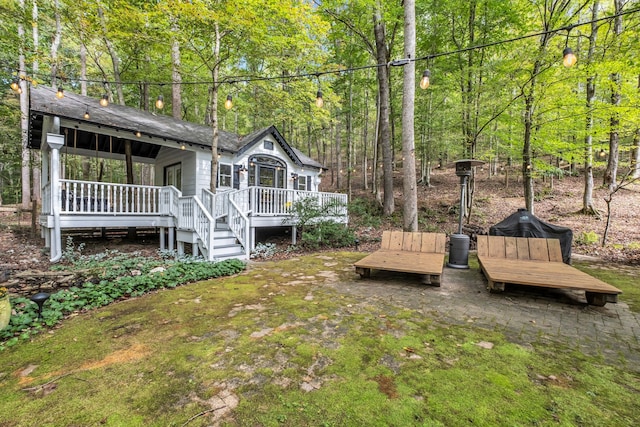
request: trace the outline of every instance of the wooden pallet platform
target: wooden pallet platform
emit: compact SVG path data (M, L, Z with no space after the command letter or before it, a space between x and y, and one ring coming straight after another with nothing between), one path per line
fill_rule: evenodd
M367 256L354 264L357 273L363 277L370 277L371 270L382 270L418 274L423 276L423 283L429 284L440 285L445 253L446 235L442 233L433 233L390 231L384 231L382 238L381 249Z
M555 239L508 237L502 236L484 236L478 236L478 258L481 269L488 281L488 290L493 291L503 291L506 284L515 284L550 288L580 290L584 290L588 304L603 306L608 302L617 303L617 297L622 291L571 266L563 263L559 240Z

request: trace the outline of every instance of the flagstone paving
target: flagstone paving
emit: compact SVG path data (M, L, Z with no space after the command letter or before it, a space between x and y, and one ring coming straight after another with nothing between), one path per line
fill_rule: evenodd
M357 296L370 304L378 303L409 308L451 324L472 324L476 326L502 332L512 341L525 345L548 341L563 342L576 347L586 354L601 355L610 362L619 363L623 359L629 368L640 372L640 315L632 312L624 302L608 303L603 307L588 306L583 292L512 286L502 293L490 293L486 288L486 281L478 269L444 269L441 288L420 284L420 277L390 272L375 272L370 279L361 279L354 271L353 278L349 282L329 280L328 285L338 291Z

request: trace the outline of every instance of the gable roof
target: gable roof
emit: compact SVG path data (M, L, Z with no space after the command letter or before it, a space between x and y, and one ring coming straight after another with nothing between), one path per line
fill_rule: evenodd
M56 91L50 87L39 85L30 89L30 103L29 148L40 148L45 116L60 117L62 132L66 129L74 132L74 147L82 149L103 151L124 154L124 141L131 141L133 155L149 158L156 158L161 146L179 147L184 144L210 150L214 133L211 127L181 120L172 117L112 103L105 107L101 106L98 99L67 92L61 100L55 96ZM271 133L293 161L301 166L324 168L321 164L299 152L288 144L274 125L251 133L245 137L219 129L218 151L240 154ZM89 113L89 119L84 118L85 112ZM139 132L141 137L135 136Z

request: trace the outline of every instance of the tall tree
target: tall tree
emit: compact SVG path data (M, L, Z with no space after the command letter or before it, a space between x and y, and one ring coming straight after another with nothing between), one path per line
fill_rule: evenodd
M418 231L418 226L415 157L415 144L414 137L415 133L414 112L415 90L415 69L416 33L415 0L404 0L404 56L410 60L404 67L404 84L402 108L402 141L403 165L403 227L404 231Z
M383 196L383 215L390 216L395 210L393 176L393 154L391 136L390 109L390 91L389 62L389 51L387 45L386 31L379 3L377 3L373 14L374 30L376 51L378 82L379 104L379 121L378 144L381 148L382 156L383 184L384 191Z
M585 148L585 156L584 161L585 165L584 178L583 206L582 209L583 213L596 214L597 212L593 203L593 189L594 185L593 176L593 128L594 124L593 113L593 108L595 97L595 81L596 77L593 68L594 54L597 38L598 26L595 20L598 16L599 4L599 0L594 0L592 7L592 16L591 31L589 38L589 43L587 57L585 62L588 74L586 84L586 117Z
M21 175L22 183L22 198L21 205L22 209L28 209L31 203L30 156L28 145L28 127L29 123L28 116L29 113L28 92L26 76L26 65L25 50L26 38L24 26L24 22L26 17L25 4L24 0L19 0L20 13L17 28L19 47L18 72L20 91L20 105L21 113L20 120L22 153Z
M618 108L621 102L621 77L620 72L616 70L609 75L610 80L611 96L610 101L612 107L610 117L609 148L609 155L607 165L603 179L603 184L608 187L610 192L614 190L617 184L617 174L619 157L620 125L620 115ZM615 10L614 27L613 25L614 40L617 45L620 43L620 36L623 29L622 16L620 13L624 4L623 0L614 0ZM616 54L620 49L616 46Z

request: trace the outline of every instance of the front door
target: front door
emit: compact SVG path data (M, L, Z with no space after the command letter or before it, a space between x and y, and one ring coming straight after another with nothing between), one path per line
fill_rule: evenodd
M165 167L164 180L164 185L167 186L171 185L175 187L179 190L181 190L182 179L181 168L181 163L176 164Z

